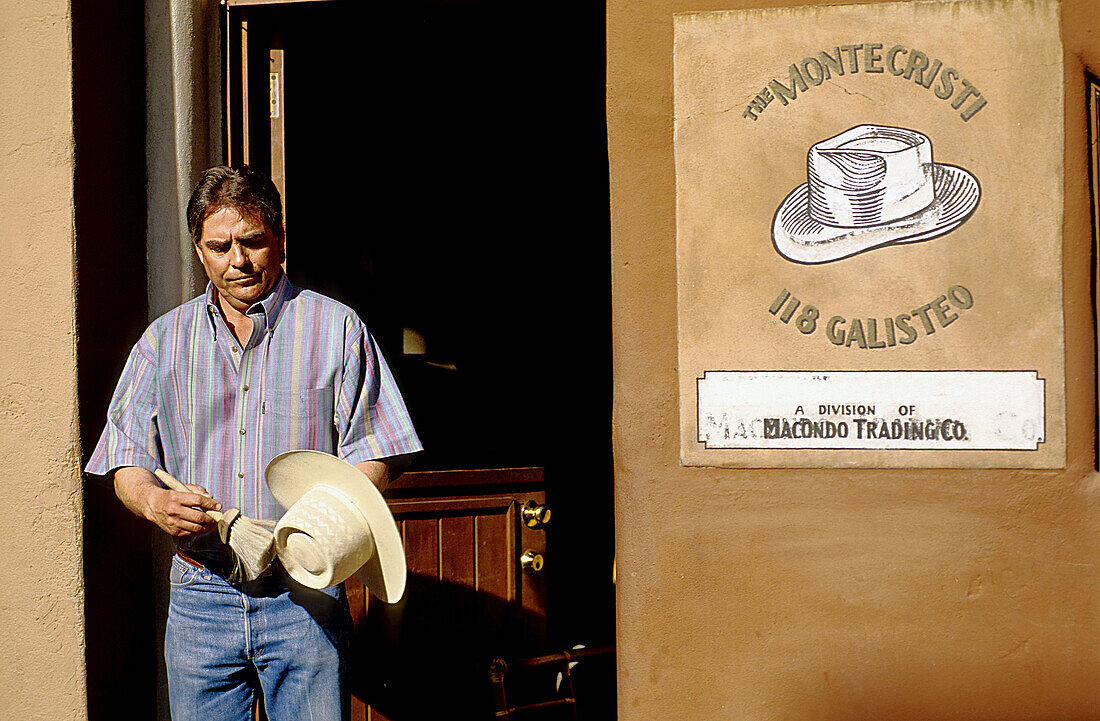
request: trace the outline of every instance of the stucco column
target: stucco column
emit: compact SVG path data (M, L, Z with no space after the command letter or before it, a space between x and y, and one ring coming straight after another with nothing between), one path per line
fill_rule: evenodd
M0 181L0 423L0 623L5 639L0 645L0 717L27 719L86 719L86 697L82 571L82 503L76 395L76 335L74 289L74 243L71 15L65 0L31 0L0 5Z

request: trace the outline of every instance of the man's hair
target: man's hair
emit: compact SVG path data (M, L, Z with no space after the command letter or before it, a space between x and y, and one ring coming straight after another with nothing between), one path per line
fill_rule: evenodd
M200 243L204 220L210 215L225 208L242 210L258 217L281 239L283 232L282 206L278 189L267 175L248 166L215 166L203 172L187 205L188 230L194 243Z

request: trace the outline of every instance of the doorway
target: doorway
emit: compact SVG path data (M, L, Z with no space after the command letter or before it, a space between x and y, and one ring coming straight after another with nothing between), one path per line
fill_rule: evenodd
M611 391L610 250L604 88L604 16L602 4L578 3L549 7L490 1L424 2L387 6L331 0L291 3L230 0L226 16L229 161L248 163L272 173L284 194L287 230L287 271L292 283L330 295L354 308L367 323L394 372L426 449L410 471L416 487L433 473L471 480L460 492L505 491L503 478L541 479L521 490L544 494L553 519L546 527L544 625L529 653L614 643ZM476 486L485 477L497 485Z

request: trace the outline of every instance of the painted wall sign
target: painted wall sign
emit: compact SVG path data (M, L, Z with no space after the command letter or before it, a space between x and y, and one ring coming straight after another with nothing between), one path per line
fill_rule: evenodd
M1065 462L1064 371L1061 272L1063 117L1062 49L1055 1L959 0L681 14L674 17L674 75L681 462L686 465L745 467L1063 467Z

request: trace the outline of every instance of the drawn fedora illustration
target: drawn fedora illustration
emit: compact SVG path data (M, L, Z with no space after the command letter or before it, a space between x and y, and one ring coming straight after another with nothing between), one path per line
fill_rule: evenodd
M404 551L396 524L381 493L365 475L349 463L333 455L313 450L296 450L280 454L270 461L265 472L266 481L276 500L287 510L274 529L277 555L290 576L304 586L317 589L335 586L355 574L380 601L395 604L404 594L407 571Z
M947 234L965 222L977 209L981 194L978 180L963 168L933 162L932 142L924 133L890 126L860 125L813 145L807 153L807 181L789 194L775 212L772 229L772 241L779 254L795 263L814 264L832 262L863 252L897 244L925 241Z

